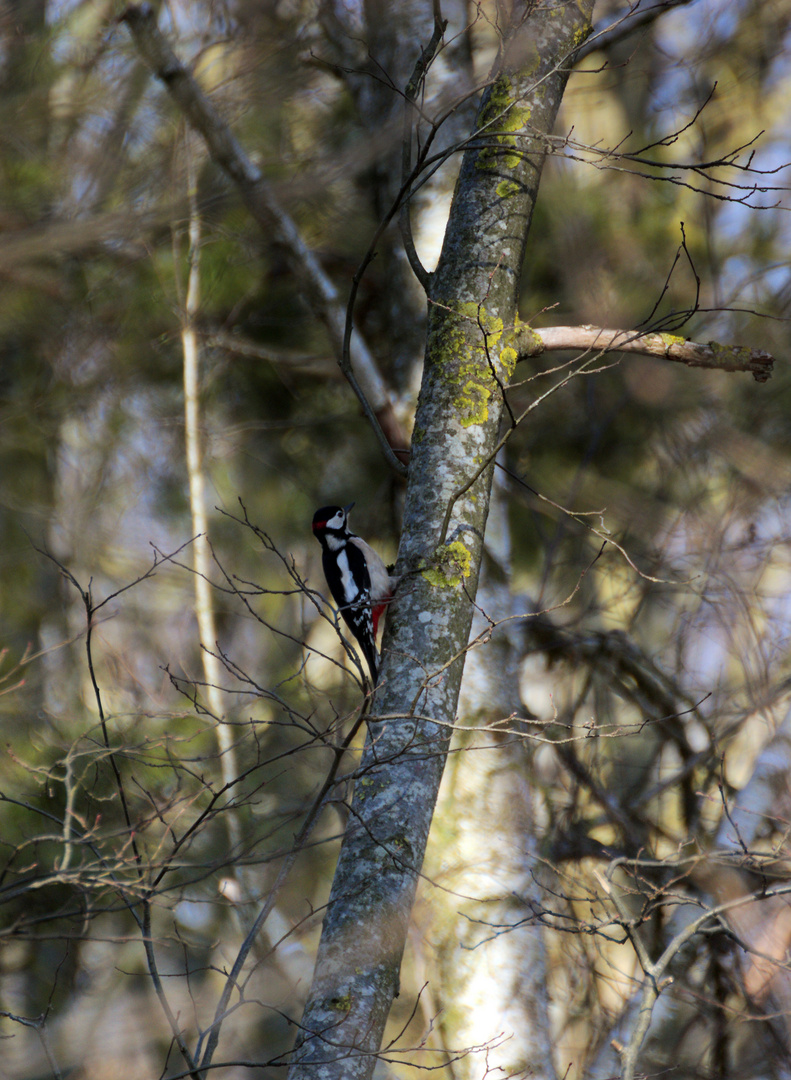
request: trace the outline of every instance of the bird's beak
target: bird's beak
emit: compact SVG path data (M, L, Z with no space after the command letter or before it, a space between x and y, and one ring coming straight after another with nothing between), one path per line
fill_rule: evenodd
M351 510L354 506L356 502L351 502L351 503L344 507L343 509L345 514L348 515Z

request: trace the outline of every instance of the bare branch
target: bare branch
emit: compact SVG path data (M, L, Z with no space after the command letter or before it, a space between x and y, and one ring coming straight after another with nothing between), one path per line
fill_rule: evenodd
M625 353L656 357L673 361L689 366L738 372L750 372L758 383L766 382L771 376L775 359L768 352L743 346L723 345L713 341L706 344L698 343L667 333L641 333L636 331L609 329L588 325L575 326L561 326L533 329L525 326L516 332L519 359L538 356L545 352L572 350Z
M235 184L249 211L266 236L273 235L284 248L307 301L325 325L340 363L342 357L346 316L338 291L313 252L304 241L294 221L277 201L261 172L250 160L227 124L204 94L196 80L178 59L157 26L155 13L149 4L129 5L122 17L129 27L141 56L158 79L164 84L191 125L205 140L211 158ZM386 460L398 475L406 475L406 466L396 457L380 422L381 414L387 414L387 426L393 423L390 395L375 361L358 333L354 341L353 369L342 368L378 439Z

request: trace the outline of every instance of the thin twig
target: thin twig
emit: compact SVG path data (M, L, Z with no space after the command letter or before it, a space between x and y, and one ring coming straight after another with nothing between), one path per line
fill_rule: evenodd
M289 854L284 860L265 902L240 948L217 1005L213 1022L209 1030L209 1037L201 1061L201 1069L209 1068L219 1040L221 1026L226 1014L231 995L236 986L244 964L257 936L274 907L279 891L302 850L323 806L327 794L332 786L344 755L350 746L366 716L364 707L339 747L332 747L334 759L323 784L310 809Z

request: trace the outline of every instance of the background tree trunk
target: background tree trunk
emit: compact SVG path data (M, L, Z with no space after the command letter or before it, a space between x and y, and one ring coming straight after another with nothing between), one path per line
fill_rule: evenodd
M523 619L518 619L511 575L511 543L505 474L498 468L493 481L484 557L472 629L473 640L482 634L482 641L467 657L459 702L458 726L443 778L419 892L416 944L422 959L421 970L430 973L428 1007L457 1080L472 1080L489 1073L549 1080L555 1076L548 1010L548 975L543 933L537 914L541 907L541 884L532 744L520 735L526 731L519 691L519 672L524 646ZM462 1057L453 1051L472 1046L476 1050ZM488 639L491 622L503 622ZM492 723L502 730L482 730Z

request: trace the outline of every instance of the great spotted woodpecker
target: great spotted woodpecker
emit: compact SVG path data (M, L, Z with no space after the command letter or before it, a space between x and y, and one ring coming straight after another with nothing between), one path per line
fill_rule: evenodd
M379 555L362 539L349 531L347 525L349 513L355 503L351 503L345 507L332 506L322 507L314 514L312 529L322 548L322 561L325 577L333 598L341 614L361 648L370 670L373 686L377 683L378 654L376 648L376 637L379 620L399 578L392 577Z

